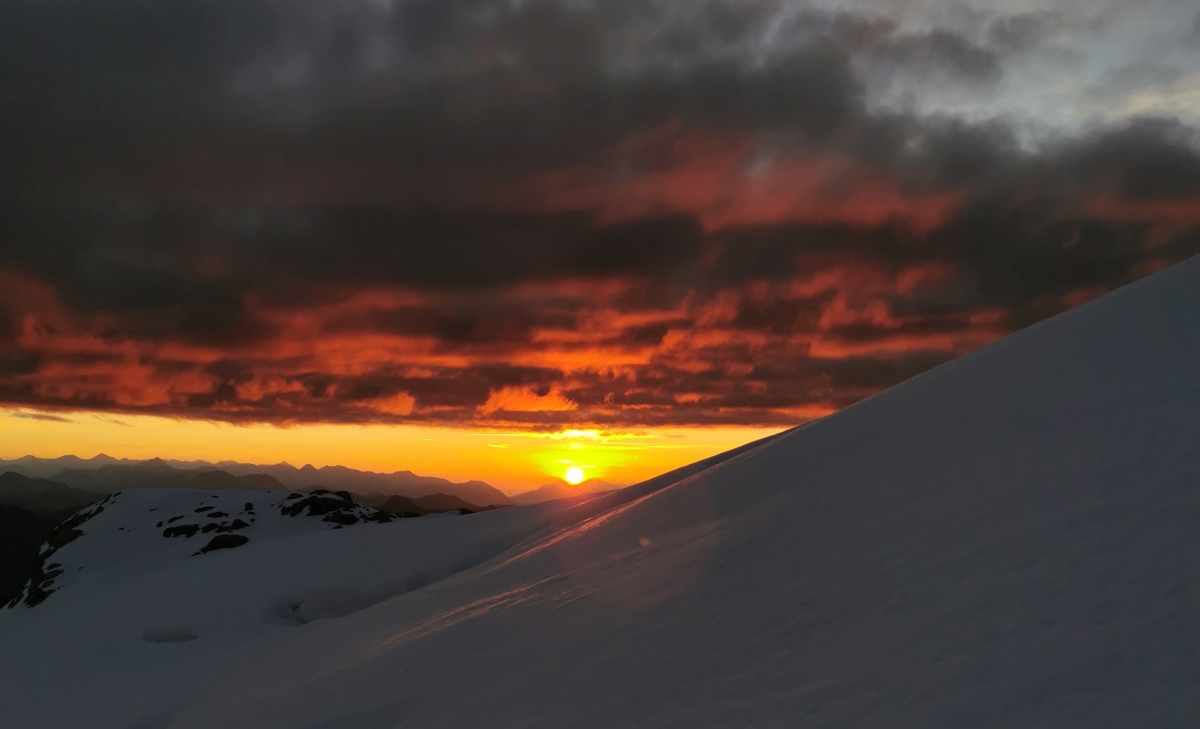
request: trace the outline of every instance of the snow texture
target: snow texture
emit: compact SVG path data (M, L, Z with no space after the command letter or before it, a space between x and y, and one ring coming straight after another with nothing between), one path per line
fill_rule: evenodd
M1125 288L762 445L605 496L440 519L409 519L336 530L316 517L254 526L248 545L192 557L198 537L168 540L140 519L152 505L168 516L187 510L176 494L125 492L84 526L86 535L61 548L62 586L40 605L0 611L0 703L7 727L381 729L393 727L1195 727L1200 719L1200 258Z

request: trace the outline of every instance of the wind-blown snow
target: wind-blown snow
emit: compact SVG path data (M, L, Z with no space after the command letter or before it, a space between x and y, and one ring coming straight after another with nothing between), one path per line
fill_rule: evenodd
M129 560L65 586L40 606L0 612L0 703L14 727L64 727L371 729L389 727L842 727L1192 727L1200 714L1200 259L1195 259L1055 318L832 416L680 478L670 477L576 504L559 502L438 520L420 519L277 536L198 557L174 555L162 570ZM63 549L87 550L92 533Z

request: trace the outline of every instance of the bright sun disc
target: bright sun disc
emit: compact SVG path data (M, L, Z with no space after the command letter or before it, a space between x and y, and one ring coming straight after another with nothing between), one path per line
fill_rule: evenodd
M576 485L585 480L585 475L582 469L578 467L569 467L565 474L565 480L572 485Z

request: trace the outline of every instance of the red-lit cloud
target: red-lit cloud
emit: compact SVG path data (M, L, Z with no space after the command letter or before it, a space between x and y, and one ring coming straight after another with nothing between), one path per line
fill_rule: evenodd
M163 414L243 422L413 422L530 427L740 424L790 424L829 412L1020 328L1200 251L1200 153L1194 128L1173 119L1139 119L1022 142L1006 122L888 110L870 95L883 76L916 73L946 84L992 85L1020 44L1001 32L986 43L945 30L917 33L869 16L811 11L775 23L776 3L648 3L638 13L546 3L395 3L293 4L167 1L155 7L159 43L147 48L135 32L149 11L131 4L71 2L73 31L50 34L39 4L0 7L0 26L15 28L17 65L0 69L5 98L20 98L0 128L0 405Z

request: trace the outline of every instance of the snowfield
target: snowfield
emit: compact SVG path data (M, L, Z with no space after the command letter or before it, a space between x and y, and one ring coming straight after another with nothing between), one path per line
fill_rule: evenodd
M608 495L459 516L333 526L320 516L282 516L284 494L126 491L82 527L85 534L57 551L62 583L41 604L0 611L0 725L15 727L333 729L412 727L1194 727L1200 725L1200 259L1193 259L927 373L846 410L762 444ZM252 500L257 517L243 546L194 555L208 535L164 538L157 522L208 503L230 515Z

